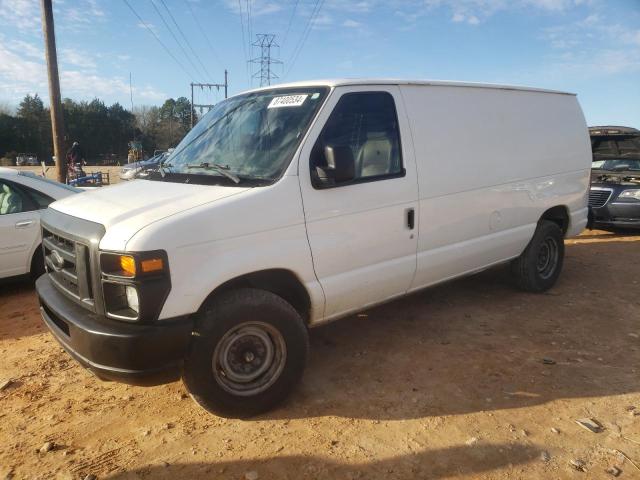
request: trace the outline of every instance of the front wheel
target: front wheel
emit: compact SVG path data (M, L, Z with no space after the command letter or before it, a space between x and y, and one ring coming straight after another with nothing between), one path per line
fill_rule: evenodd
M280 297L270 292L254 289L240 289L223 293L215 299L205 309L184 366L183 382L197 403L209 411L223 416L244 417L267 411L286 398L302 376L308 351L308 334L302 318L292 306Z
M524 251L520 256L512 261L511 266L512 275L518 287L525 291L539 293L548 290L556 283L562 268L564 256L564 239L562 230L556 223L543 219L538 225L533 237Z

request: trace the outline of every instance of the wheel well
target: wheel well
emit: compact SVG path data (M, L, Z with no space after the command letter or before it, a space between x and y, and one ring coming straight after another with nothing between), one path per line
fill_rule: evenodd
M566 234L569 226L569 215L568 210L566 206L556 206L549 209L543 213L540 220L549 220L555 222L562 230L563 234Z
M221 292L242 288L253 288L265 290L275 294L281 297L293 306L307 324L310 318L311 302L308 292L296 275L291 271L284 269L270 269L251 273L235 278L224 283L211 292L203 303L205 305Z
M33 269L34 265L34 262L38 260L39 258L43 256L42 248L42 244L38 244L31 257L30 264L30 269Z

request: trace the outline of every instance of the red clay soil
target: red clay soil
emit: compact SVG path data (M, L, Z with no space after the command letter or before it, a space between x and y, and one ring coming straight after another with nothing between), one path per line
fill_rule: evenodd
M181 383L145 388L102 382L77 365L59 346L42 325L33 288L27 285L0 285L0 384L12 380L0 393L0 478L84 478L88 474L115 479L197 478L216 479L379 479L612 478L604 471L615 466L621 470L620 478L640 478L640 237L590 232L567 242L565 268L556 287L545 295L519 293L510 284L506 268L502 267L428 290L311 331L311 358L301 385L287 403L271 413L248 420L228 420L208 414L191 401ZM594 419L605 427L601 433L592 433L574 422L585 417ZM50 441L51 451L39 451Z

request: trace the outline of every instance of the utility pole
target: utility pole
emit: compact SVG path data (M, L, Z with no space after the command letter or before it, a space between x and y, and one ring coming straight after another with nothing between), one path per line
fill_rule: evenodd
M251 45L260 48L260 56L250 60L251 63L260 65L260 70L256 73L252 75L252 78L260 78L260 87L271 85L271 80L279 78L272 70L271 65L283 63L279 60L271 58L271 49L279 47L279 45L275 43L276 34L256 34L257 40Z
M46 56L48 71L48 79L50 102L50 111L52 128L52 132L57 178L60 183L66 183L66 164L64 144L64 124L62 110L57 59L55 36L53 13L52 8L52 0L41 0L42 20L43 36L44 34Z
M220 84L212 83L190 83L191 91L191 129L194 125L194 112L196 107L200 108L200 113L203 113L203 108L207 108L209 111L215 104L194 104L194 87L199 88L203 91L206 87L210 90L215 87L218 92L222 88L224 88L224 96L226 100L228 93L228 72L225 68L224 75L224 83Z

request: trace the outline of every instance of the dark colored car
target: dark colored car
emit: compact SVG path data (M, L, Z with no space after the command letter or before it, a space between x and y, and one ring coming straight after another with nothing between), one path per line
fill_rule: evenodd
M613 231L629 229L640 229L640 131L635 128L611 126L589 127L592 147L593 157L589 203L591 210L591 224L593 228Z

